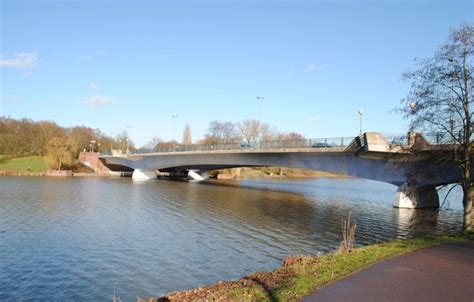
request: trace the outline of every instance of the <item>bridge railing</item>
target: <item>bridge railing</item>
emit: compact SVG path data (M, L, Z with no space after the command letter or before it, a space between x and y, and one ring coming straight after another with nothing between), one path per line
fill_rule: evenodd
M220 150L240 150L263 149L279 149L302 148L325 148L346 147L353 141L354 137L333 137L331 138L323 138L294 140L282 140L260 141L252 143L240 142L242 143L216 144L212 145L208 144L198 144L188 145L176 144L175 146L171 146L152 148L140 148L132 151L129 153L136 154L159 153L182 152L207 151Z
M458 143L449 133L445 132L432 132L430 133L421 133L422 137L425 139L428 144L433 145L443 145L454 144ZM408 134L385 134L385 133L381 135L383 135L389 144L396 145L405 145L409 144L409 138Z
M424 138L429 144L434 145L445 145L454 144L458 143L455 138L454 138L447 132L438 132L434 133L424 133L422 134Z
M160 153L183 152L205 151L224 150L241 150L264 149L279 149L302 148L326 148L345 147L349 146L356 137L332 137L330 138L319 138L295 140L280 140L260 141L252 143L241 142L237 143L217 144L197 144L187 145L179 144L154 148L141 148L130 150L130 154L141 154ZM455 143L453 139L448 133L439 132L437 133L422 133L422 135L427 142L432 145L436 145L451 144ZM408 134L382 133L388 144L393 145L409 145L409 138ZM358 141L364 146L363 136L360 136ZM101 155L109 155L102 151Z

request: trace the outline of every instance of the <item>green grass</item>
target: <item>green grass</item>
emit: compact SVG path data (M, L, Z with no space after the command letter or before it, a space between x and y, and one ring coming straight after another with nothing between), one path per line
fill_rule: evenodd
M257 282L237 287L212 286L202 289L204 295L183 300L190 301L199 301L203 300L214 301L236 300L241 301L297 301L324 286L337 281L381 261L426 247L447 243L469 240L474 240L474 233L468 233L459 235L439 236L401 240L354 249L350 252L338 252L323 256L306 256L290 257L284 266L272 272L257 273L249 276ZM275 280L275 276L278 280L275 284L269 286L268 280ZM176 301L171 294L171 301ZM282 274L284 277L278 279Z
M46 159L42 157L36 156L32 156L16 158L10 158L4 155L0 155L0 170L23 171L28 171L29 166L33 172L45 172L48 168L48 163Z
M396 256L411 252L421 248L446 243L474 239L472 235L459 235L457 236L443 236L437 237L417 238L390 242L385 244L373 245L356 249L349 253L336 253L320 257L310 257L302 264L300 263L293 266L296 275L281 287L276 289L273 295L277 301L286 301L300 298L328 284L343 278L383 260Z

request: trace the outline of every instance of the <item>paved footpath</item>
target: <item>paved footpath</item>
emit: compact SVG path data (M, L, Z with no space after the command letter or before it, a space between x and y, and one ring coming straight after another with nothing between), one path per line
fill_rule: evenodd
M474 302L474 241L448 244L423 249L384 261L346 278L327 286L305 298L304 302L345 301L431 301L461 301Z

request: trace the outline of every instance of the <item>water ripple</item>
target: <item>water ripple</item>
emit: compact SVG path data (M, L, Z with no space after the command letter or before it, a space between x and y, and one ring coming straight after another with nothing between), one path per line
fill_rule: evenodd
M203 285L223 279L235 279L254 271L274 269L288 254L325 253L335 250L339 246L341 221L350 211L357 224L357 244L361 245L434 232L458 229L461 218L460 207L438 213L418 211L404 211L391 208L391 201L396 188L389 185L354 179L348 180L323 179L291 181L242 181L243 188L202 185L191 183L160 181L137 184L128 179L115 179L79 178L67 179L2 177L0 181L0 279L0 300L110 300L114 292L125 301ZM282 192L257 190L260 188L278 190Z

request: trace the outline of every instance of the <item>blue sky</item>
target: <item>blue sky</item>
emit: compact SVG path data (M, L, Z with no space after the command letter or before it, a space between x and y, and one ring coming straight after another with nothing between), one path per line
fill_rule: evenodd
M407 126L400 116L390 112L407 92L408 85L401 80L401 73L413 67L415 57L429 57L447 39L449 28L474 20L474 1L168 1L1 1L0 88L0 115L38 120L53 120L63 126L84 125L102 129L106 134L116 134L127 127L133 140L140 146L153 136L172 139L175 126L178 139L185 124L190 123L195 141L204 134L210 121L215 119L238 121L259 116L256 96L263 96L261 120L283 131L297 131L309 137L353 136L359 132L358 108L364 108L364 130L392 133L405 132ZM174 125L171 115L178 115Z

